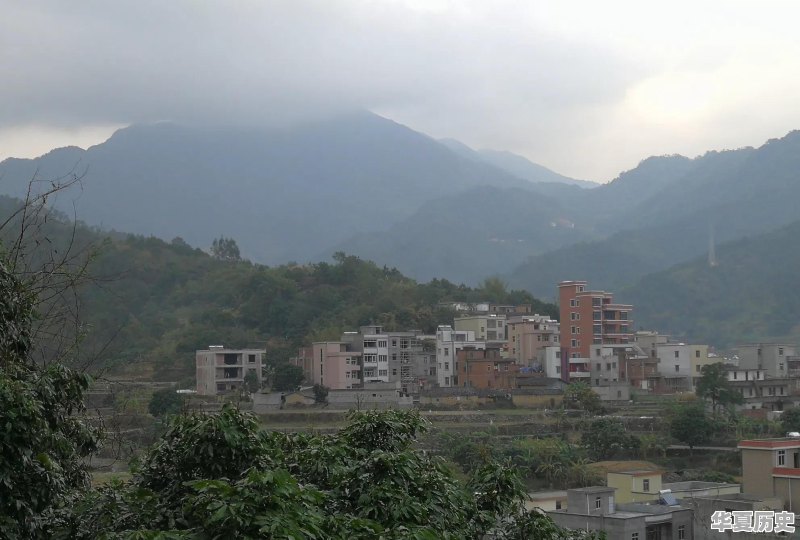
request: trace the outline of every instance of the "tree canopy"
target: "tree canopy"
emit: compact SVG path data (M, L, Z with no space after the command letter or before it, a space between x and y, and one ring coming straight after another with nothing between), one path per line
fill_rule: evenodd
M704 404L701 402L690 403L680 404L672 411L670 423L670 434L677 440L689 446L691 452L695 446L707 443L713 434L715 429L715 425L706 412Z
M598 418L591 421L588 427L583 433L581 439L581 445L585 447L590 457L596 460L610 459L616 456L631 456L637 453L641 442L637 437L628 433L621 420L614 418Z
M728 380L722 363L704 365L701 369L701 376L696 386L696 392L697 396L710 401L712 406L712 410L715 414L718 407L725 407L743 403L743 397L741 393L731 386Z

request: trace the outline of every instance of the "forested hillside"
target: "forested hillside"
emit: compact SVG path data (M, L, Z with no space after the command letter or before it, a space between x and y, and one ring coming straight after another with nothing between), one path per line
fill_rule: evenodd
M690 262L644 277L634 286L618 291L618 299L635 304L635 325L672 334L678 338L726 346L772 338L791 337L794 341L800 333L800 290L797 286L797 269L800 265L800 220L779 230L717 246L717 266L710 266L706 257L701 257Z
M51 213L40 238L65 249L71 241L74 249L95 250L87 270L94 279L80 288L77 309L84 335L79 362L93 361L93 371L106 367L129 374L174 380L193 375L194 350L213 344L267 346L269 361L282 361L295 353L298 346L320 339L338 339L342 331L356 329L360 325L375 323L396 330L418 329L433 333L438 324L451 324L454 312L437 306L442 301L490 301L506 303L531 302L539 313L556 314L554 305L542 304L523 291L507 291L501 281L489 278L481 288L471 288L440 279L421 284L392 269L340 253L330 262L269 267L245 261L222 261L189 246L178 237L169 243L152 237L106 233L81 226L76 227Z
M510 283L549 299L557 279L586 279L596 288L615 290L634 283L643 276L692 259L707 251L712 231L716 242L726 242L776 229L800 218L797 201L800 196L800 132L793 132L782 138L770 141L758 149L748 148L723 152L711 152L692 160L677 156L649 159L608 185L582 192L595 198L576 202L582 210L595 217L596 234L608 237L589 243L581 243L537 255L519 266L510 275ZM628 201L620 207L618 198Z

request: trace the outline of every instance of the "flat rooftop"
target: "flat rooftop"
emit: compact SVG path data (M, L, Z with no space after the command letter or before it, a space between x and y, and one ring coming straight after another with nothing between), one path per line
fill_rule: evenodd
M757 439L743 440L739 442L737 448L742 449L767 449L790 448L800 448L800 437L783 437L781 438Z

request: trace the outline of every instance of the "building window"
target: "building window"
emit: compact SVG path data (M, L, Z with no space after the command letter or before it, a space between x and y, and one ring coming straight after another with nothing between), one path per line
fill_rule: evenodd
M558 510L562 509L562 503L561 501L557 501L556 500L555 505L556 510Z
M255 363L256 359L256 357L254 354L250 354L249 356L248 354L248 363Z
M578 292L584 292L584 286L578 286Z
M784 350L782 347L778 349L778 352L781 357L784 353Z
M555 367L556 374L560 374L561 372L561 368L560 366L556 366L556 369Z
M570 299L570 307L576 307L576 300L574 299Z
M601 370L601 365L600 363L596 363L596 370L599 371Z
M678 539L681 540L685 540L686 536L685 535L685 525L679 525L678 528Z
M449 362L445 362L444 364L444 368L445 370L449 370L450 369L449 366Z
M573 347L577 347L577 340L573 339L571 341L571 346Z
M631 540L639 540L639 533L637 532L635 532L631 534Z
M447 348L444 348L444 356L449 356L449 348L445 347Z
M645 492L649 492L650 482L650 480L648 479L644 479L643 482L643 491Z
M600 509L601 507L601 497L596 497L595 500L595 507L596 509Z
M696 372L699 373L701 372L701 367L700 365L696 365Z
M784 369L784 363L780 362L782 363L779 363L778 367L779 371L783 371Z
M695 353L696 358L700 358L700 350L696 350Z
M677 350L675 351L674 352L674 356L675 358L679 358L679 351Z
M779 466L783 466L785 465L786 455L786 451L784 450L779 450L777 454L777 465Z
M680 368L679 365L675 365L675 372L679 372Z
M609 371L611 370L611 364L607 362L606 365L606 370Z
M601 356L601 349L595 349L595 352L596 356Z

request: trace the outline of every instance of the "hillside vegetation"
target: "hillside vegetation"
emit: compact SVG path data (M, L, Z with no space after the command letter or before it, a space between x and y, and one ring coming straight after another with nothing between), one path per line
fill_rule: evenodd
M437 324L451 324L455 312L437 305L444 301L491 301L501 303L532 303L539 313L556 314L555 306L540 302L524 291L508 291L499 279L488 279L477 289L437 279L421 284L392 269L337 252L332 261L306 265L263 266L246 261L220 261L201 250L192 248L178 237L169 243L152 237L107 233L80 225L74 231L71 224L51 214L43 234L55 245L93 246L95 251L88 269L95 281L82 287L76 303L81 325L77 330L85 334L80 346L79 362L92 362L95 369L109 368L132 375L177 380L194 375L194 350L214 344L267 347L270 362L279 362L292 356L298 347L316 340L336 340L344 330L355 330L361 325L374 323L396 330L418 329L434 334Z
M717 266L710 267L706 256L645 277L636 284L619 292L618 297L621 301L630 302L636 306L635 318L637 327L655 328L687 340L701 341L723 346L781 337L796 339L800 333L800 290L796 285L796 270L800 264L800 220L776 231L728 243L717 248Z

